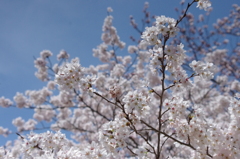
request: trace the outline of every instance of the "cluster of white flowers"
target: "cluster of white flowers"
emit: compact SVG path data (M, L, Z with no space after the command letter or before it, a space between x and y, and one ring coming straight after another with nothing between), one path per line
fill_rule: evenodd
M33 130L37 124L37 122L35 120L31 119L29 119L29 120L25 122L25 120L20 117L19 117L15 119L13 119L12 124L18 128L16 129L20 132L28 130Z
M121 119L117 118L113 121L111 121L103 125L99 134L99 140L103 145L106 149L108 151L114 156L116 155L118 147L119 148L123 148L127 146L127 145L126 141L130 134L130 130L129 127L130 123L124 118Z
M204 9L206 11L211 5L211 4L210 0L197 0L198 2L197 8L198 7L200 9Z
M115 27L111 25L113 24L112 23L113 17L109 15L105 18L104 23L102 29L104 32L102 34L102 42L103 40L105 44L113 44L117 46L122 49L123 48L125 47L125 43L121 41L120 40L119 36L117 35L117 31Z
M16 102L16 106L19 108L28 107L30 104L27 98L21 93L17 92L15 96L14 97L14 101Z
M209 80L213 78L214 76L214 72L216 71L216 67L212 64L214 63L205 63L201 61L197 61L196 60L192 61L189 65L195 72L203 78L205 79L209 79Z
M128 48L128 52L131 53L135 53L139 51L137 50L139 50L137 46L133 45L129 45Z
M110 7L108 7L107 10L109 13L114 11L113 10L111 7Z
M39 71L35 72L35 76L39 79L43 81L45 81L49 80L48 73L47 59L48 58L51 56L52 56L52 52L48 50L44 50L40 53L41 57L36 59L34 62L35 66L38 70Z
M235 98L236 99L232 99L231 104L232 105L228 108L229 112L231 115L232 122L230 124L229 130L228 130L231 135L235 137L233 138L239 138L240 136L240 124L239 126L240 120L240 100Z
M48 87L43 87L42 89L37 91L33 90L27 90L25 93L26 95L30 97L30 102L35 105L40 105L44 103L47 99L46 98L52 95L52 92L51 91L46 88Z
M145 145L140 147L134 151L135 153L136 155L137 153L138 159L148 159L152 157L149 157L149 153L147 148L145 148L149 146L147 145Z
M32 159L67 159L67 158L76 159L82 158L87 159L105 159L110 158L109 155L104 148L100 145L94 142L91 142L91 144L87 144L87 146L78 146L71 141L67 140L64 134L63 134L59 131L55 133L49 132L37 134L31 132L27 137L23 136L19 137L21 138L21 147L13 151L7 147L0 147L0 158L13 159L17 158Z
M186 58L184 47L180 40L169 41L177 34L179 29L176 27L179 21L165 16L156 17L156 21L153 27L147 27L142 36L143 40L139 45L127 47L131 56L117 56L116 49L124 47L124 43L120 41L116 29L112 25L113 17L109 15L112 9L108 8L108 15L104 22L102 38L103 42L94 52L94 56L98 57L105 64L83 68L79 63L78 57L67 63L69 56L65 51L61 51L57 58L61 62L65 62L60 68L56 65L48 70L56 72L55 81L49 81L46 87L38 91L26 91L25 95L18 92L14 98L14 102L18 108L33 108L35 112L33 118L26 121L20 117L13 120L12 124L17 127L18 132L23 134L15 143L7 143L4 147L0 147L0 158L53 159L90 159L137 158L141 159L154 158L212 158L216 159L225 158L240 159L240 125L240 104L239 93L234 100L232 96L240 89L238 78L232 79L226 74L221 74L212 81L213 75L217 70L214 64L230 67L226 60L228 55L226 50L210 50L211 54L203 51L200 58L190 57ZM75 142L69 140L60 132L53 133L49 132L38 134L31 133L25 138L24 131L34 130L40 123L50 122L50 127L54 130L64 129L73 133L71 137ZM46 74L40 72L41 79L48 79L46 70L48 57L52 55L50 51L43 51L40 58L35 61L36 66ZM198 1L198 8L206 10L210 5L210 0L193 0L191 4ZM0 105L4 107L15 106L11 100L1 97ZM11 132L7 129L0 126L0 135L6 135ZM189 63L194 72L190 75L189 67L183 63ZM59 93L53 92L57 83ZM233 58L231 64L236 64L238 60ZM189 15L190 21L194 22L193 15ZM149 16L146 10L148 3L143 11ZM196 58L203 61L191 61ZM237 71L234 71L237 75L231 77L238 77ZM138 27L133 25L136 30ZM189 31L195 32L195 29Z
M119 98L122 94L122 90L120 86L114 85L116 86L111 86L109 89L109 93L110 93L112 98Z
M109 154L108 154L106 150L103 146L98 144L94 142L93 142L90 144L81 151L80 150L80 155L82 158L87 159L106 159L111 158ZM77 159L77 157L80 157L78 156L76 156L76 158Z
M145 28L145 30L142 35L141 38L143 39L142 42L146 42L150 45L156 45L161 46L161 42L158 38L159 31L157 27L155 26L151 26L153 27L149 27Z
M227 132L222 129L220 129L216 127L211 127L208 129L207 136L209 147L209 152L212 153L214 158L225 158L238 159L240 156L239 151L240 147L239 142L239 136L233 136L233 134ZM203 143L203 144L207 145L207 142Z
M70 55L64 50L61 50L59 54L58 53L57 57L58 60L65 59L69 59Z
M228 109L228 113L230 114L231 122L225 126L221 128L215 123L207 123L203 116L202 109L197 109L190 113L187 117L185 111L187 106L188 105L184 106L180 103L173 103L175 97L171 100L165 100L165 104L170 112L169 116L169 120L170 124L168 126L178 137L180 140L190 144L197 149L197 153L191 157L202 158L207 157L208 154L211 154L213 158L229 158L236 159L240 157L239 151L240 147L239 142L239 131L240 133L239 124L240 120L239 119L239 106L240 104L238 99L232 99L232 105ZM175 111L176 106L183 109ZM175 99L181 99L180 97Z
M59 86L60 88L58 89L63 90L68 90L79 89L79 86L81 78L83 77L84 69L79 63L79 59L77 58L74 59L70 62L72 63L68 63L61 67L60 68L57 75L55 77L55 81Z
M231 85L231 89L234 90L238 91L239 93L240 91L240 82L236 80L234 80Z
M171 123L173 125L171 125L174 130L175 134L176 133L180 140L187 142L188 142L196 148L198 149L198 151L206 155L206 152L207 146L209 143L209 135L206 129L206 124L201 122L194 117L190 123L189 124L181 120Z
M185 52L187 52L183 49L184 45L182 43L176 46L171 45L165 45L165 49L164 54L162 47L156 47L152 49L149 50L152 55L152 58L150 62L151 66L151 68L153 71L157 69L161 69L163 62L163 54L164 56L164 63L166 63L166 71L167 69L170 73L169 79L173 81L174 81L175 86L174 88L174 92L178 92L190 87L192 84L186 72L181 66L184 62L186 56Z
M56 112L50 108L53 108L49 105L41 105L34 109L35 113L34 113L33 117L39 121L45 121L43 120L50 122L52 119L56 114Z
M117 29L112 25L113 17L110 15L108 15L105 19L102 28L103 32L101 38L103 42L103 43L99 45L97 49L93 49L94 56L99 58L102 62L106 63L110 61L109 60L115 56L115 54L114 50L112 50L108 51L108 45L110 45L116 48L118 47L118 48L122 49L125 47L125 43L124 42L120 40L120 38L117 33ZM108 12L109 13L113 11L112 8L109 7L107 10Z
M62 91L58 94L60 95L55 96L51 96L50 102L53 106L58 107L72 107L74 104L73 100L72 102L73 96L72 94L67 92L68 91Z
M124 97L122 101L125 103L125 106L124 106L126 113L135 115L139 118L145 118L147 114L148 115L150 107L149 106L150 98L145 96L136 90L135 91L131 91L127 93Z
M176 71L183 63L186 56L185 53L186 52L183 48L184 46L182 43L176 47L172 45L166 45L165 49L164 54L166 58L168 72L169 70L172 73ZM163 57L163 51L162 47L156 47L154 48L149 50L152 56L151 65L155 68L160 66L161 65L161 61Z
M51 51L47 50L44 50L41 52L40 53L41 58L45 60L47 58L48 58L53 55Z
M113 69L111 73L112 76L115 77L113 76L117 77L121 77L125 72L125 67L121 64L116 64Z
M155 26L150 27L146 27L144 32L143 33L141 37L143 39L142 42L146 42L150 45L152 45L161 46L162 44L161 40L158 39L159 35L167 36L172 37L176 36L176 35L179 30L175 25L176 25L176 21L175 19L163 16L158 16L160 17L156 17L156 19Z
M7 136L9 132L10 133L10 131L7 128L4 128L0 126L0 135ZM0 155L0 158L1 158L1 155ZM1 154L1 153L0 153Z
M50 153L48 154L57 153L64 145L68 145L68 143L66 140L65 135L58 132L55 134L54 134L50 132L47 132L42 134L38 134L30 133L28 136L28 140L26 140L24 141L22 149L24 150L26 157L35 157L40 156L44 153Z
M35 76L39 79L43 81L47 81L48 79L48 74L47 70L48 72L47 64L46 60L42 58L38 58L34 61L35 65L35 66L38 70L38 72L35 72Z
M172 18L168 17L166 17L162 15L163 16L158 16L156 17L156 21L155 23L157 24L155 24L157 28L159 33L157 34L162 34L164 36L169 35L167 36L172 37L176 36L176 35L179 30L176 26L176 20Z
M225 49L217 49L217 50L207 53L205 60L212 63L214 62L215 65L217 65L221 64L221 61L226 61L227 59L226 60L227 50Z
M108 46L107 45L103 43L104 44L100 44L97 48L98 49L93 49L93 54L94 52L93 56L97 57L103 62L107 62L111 59L112 55L110 51L107 50Z
M55 134L52 133L48 131L48 132L40 134L37 134L31 133L28 135L28 139L24 139L24 142L22 146L22 150L26 153L24 154L25 158L40 157L44 155L48 155L53 157L52 158L62 153L64 154L62 151L64 151L64 148L71 146L71 143L67 141L65 135L59 132L58 132Z
M7 108L8 107L12 105L14 103L9 99L8 99L3 96L1 97L0 98L0 106Z
M171 99L165 99L164 104L167 110L168 108L169 110L169 120L175 122L177 120L185 120L186 118L186 122L188 120L187 117L188 113L187 115L187 109L190 105L189 101L184 101L183 98L179 97L174 97Z
M168 71L172 72L170 73L176 72L174 71L180 67L183 63L186 55L185 54L186 51L182 48L185 46L181 43L180 45L177 45L177 47L170 45L171 46L166 46L165 52L167 55L167 67Z

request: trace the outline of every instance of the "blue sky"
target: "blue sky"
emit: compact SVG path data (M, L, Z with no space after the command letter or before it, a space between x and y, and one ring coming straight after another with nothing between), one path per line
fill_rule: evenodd
M143 16L142 12L145 0L74 0L70 1L58 0L24 0L20 1L16 0L1 0L0 3L0 77L0 95L12 99L16 92L25 92L25 90L37 90L42 88L45 84L37 79L34 74L36 70L33 63L34 57L39 57L39 53L43 50L48 50L52 51L54 55L52 59L56 60L56 55L63 49L70 53L71 58L75 57L79 57L82 65L86 67L92 64L96 65L100 62L92 56L92 49L97 47L101 43L102 23L107 14L105 9L110 6L114 11L112 14L114 18L113 25L117 28L120 39L129 45L133 44L129 39L130 35L137 35L130 25L128 16L133 15L139 25ZM149 2L150 6L149 10L152 15L165 15L170 17L177 18L177 14L174 10L175 7L180 7L179 0L153 0ZM0 126L7 127L14 131L15 130L11 123L13 118L20 116L27 120L32 117L32 110L6 109L0 108ZM213 10L209 24L216 21L217 18L223 17L228 15L233 3L240 5L240 0L212 0ZM190 10L196 17L200 14L205 12L196 8L196 4ZM14 134L6 138L0 136L0 146L8 140L16 138ZM190 0L185 1L190 3Z

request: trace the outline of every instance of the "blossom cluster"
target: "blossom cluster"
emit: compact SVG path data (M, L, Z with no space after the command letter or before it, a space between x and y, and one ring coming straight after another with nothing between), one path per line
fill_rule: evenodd
M103 42L103 43L98 46L98 49L93 49L93 56L98 57L103 63L107 62L112 58L114 57L114 50L110 50L110 51L107 50L108 46L109 45L110 45L114 46L115 50L117 48L123 49L125 47L125 43L124 42L120 40L120 38L117 33L117 29L112 25L113 17L110 15L108 15L105 19L102 28L103 32L101 38ZM113 11L109 6L108 11L108 12L112 12Z
M197 8L198 7L200 9L208 10L206 9L208 8L212 5L211 4L210 0L197 0L198 2Z
M37 76L41 81L48 81L46 86L39 90L27 90L25 94L17 93L13 101L4 97L0 97L0 106L5 107L29 108L34 110L33 119L25 120L20 117L13 120L12 124L17 127L18 138L14 143L9 142L0 148L0 158L53 159L75 159L82 158L90 159L137 158L141 159L156 158L179 158L214 159L227 158L236 159L240 158L240 143L239 139L240 129L240 120L239 115L240 111L239 94L236 93L240 90L238 70L239 66L237 56L240 52L236 49L232 52L230 63L227 59L229 54L227 49L218 49L219 44L209 47L207 42L201 42L201 48L191 41L189 36L196 33L198 29L201 38L205 39L203 30L194 25L194 16L187 13L189 7L196 2L198 8L206 10L209 14L211 4L209 0L193 0L176 20L165 16L156 16L152 27L150 27L150 14L147 10L149 4L145 3L144 12L146 17L143 21L147 26L144 31L140 31L132 16L130 22L134 29L141 33L142 41L134 45L129 45L127 50L130 55L120 56L116 51L125 47L125 43L121 41L117 31L113 24L112 7L107 9L107 16L104 21L102 29L102 39L103 43L93 50L93 55L105 64L94 66L82 67L77 57L68 62L69 56L66 51L61 50L57 57L59 63L52 66L49 58L53 54L49 51L45 50L40 53L40 58L35 59L35 65L38 69ZM32 132L28 135L24 135L24 131L37 130L40 122L44 129L46 122L56 133L49 132L36 134ZM69 140L58 130L62 129L72 132L71 137L74 141ZM0 127L0 135L7 135L11 133L7 128ZM187 28L180 28L180 23L185 19L190 23L183 23ZM50 79L49 70L55 74L55 80ZM198 22L204 22L203 14L201 15ZM205 35L210 38L213 34ZM188 42L182 42L183 38ZM181 34L180 38L177 34Z
M83 75L83 69L79 63L79 59L76 58L71 61L71 63L68 63L64 65L64 66L60 68L57 75L56 76L56 82L60 87L60 89L65 90L70 90L77 89L79 88L79 84L81 79Z
M0 104L1 106L6 108L13 104L13 102L9 99L8 99L3 96L0 98Z
M49 132L39 134L31 133L26 137L20 136L21 140L21 147L18 147L18 150L12 151L11 152L10 145L8 147L4 148L5 147L0 147L0 155L1 159L3 157L11 159L22 157L26 159L39 159L43 158L48 159L64 159L68 158L75 159L83 158L90 159L94 158L99 159L104 159L108 158L108 153L107 155L106 150L103 149L103 147L94 142L93 142L86 147L81 147L77 146L74 142L71 141L66 139L65 134L63 134L59 131L55 133L50 132L48 131ZM24 152L23 154L21 153Z
M125 148L127 145L126 141L128 138L130 134L130 129L129 127L130 123L125 119L118 119L118 118L113 121L111 121L103 125L102 130L99 134L99 141L101 142L108 152L109 152L114 156L118 155L117 154L117 150L120 148Z
M163 16L159 16L161 17L156 17L156 22L155 26L150 27L146 27L144 32L143 33L141 37L143 39L142 42L146 42L150 45L155 45L160 47L162 46L162 42L158 38L160 35L165 36L174 37L177 33L179 30L176 26L176 21L175 19Z
M182 120L186 119L186 122L190 122L190 119L188 118L187 109L188 107L189 109L190 105L189 101L183 101L183 99L179 97L173 97L171 100L167 99L164 101L164 105L166 106L166 109L169 109L169 120L175 122L177 120ZM190 115L190 112L189 113Z
M137 91L133 91L135 92L128 92L124 97L122 101L125 103L125 110L127 114L133 114L137 116L139 118L146 118L149 113L150 106L149 108L149 106L150 98L142 95L142 94Z
M201 61L199 61L193 60L195 61L191 61L193 62L189 64L192 69L196 72L196 74L200 75L202 78L207 79L212 79L214 76L214 72L216 69L216 67L212 64L214 63L206 63L206 64Z

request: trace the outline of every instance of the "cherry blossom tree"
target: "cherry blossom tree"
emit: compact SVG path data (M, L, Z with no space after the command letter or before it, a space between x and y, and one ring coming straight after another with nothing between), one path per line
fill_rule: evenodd
M179 19L175 19L162 15L154 17L154 22L148 11L148 3L145 4L144 10L145 16L143 22L146 27L142 31L132 16L130 20L133 27L140 35L140 40L134 37L130 37L137 45L126 45L120 38L113 24L112 8L107 8L108 14L104 21L102 29L102 43L93 50L93 55L103 63L96 66L82 67L77 57L70 59L70 55L63 49L57 56L58 64L52 64L51 60L52 52L48 50L42 51L34 63L37 70L35 74L38 79L46 82L46 86L39 90L29 90L24 93L17 93L13 101L4 97L0 97L0 105L5 108L12 107L30 109L34 109L33 119L26 121L19 117L12 122L17 128L18 139L13 142L8 142L0 148L0 158L20 158L33 159L37 158L56 159L63 159L94 158L99 159L114 158L165 159L169 158L224 159L240 159L240 94L240 84L239 80L240 74L240 43L233 44L232 50L223 49L230 43L228 37L232 36L236 38L240 36L240 6L233 4L233 9L228 17L218 20L211 31L205 23L205 16L200 14L196 20L192 14L188 13L188 9L195 6L206 11L206 17L211 13L211 2L207 0L193 0L186 5L182 0L181 5L186 6L183 11L176 10L179 15ZM51 132L37 133L38 125L46 122L50 123ZM7 135L12 132L6 128L0 127L0 135ZM120 56L118 50L127 48L129 55ZM70 140L60 131L64 129L72 133ZM22 132L28 132L27 136Z

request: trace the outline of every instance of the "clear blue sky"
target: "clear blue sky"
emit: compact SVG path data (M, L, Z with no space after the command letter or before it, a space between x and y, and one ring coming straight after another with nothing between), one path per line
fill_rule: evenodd
M71 57L79 57L82 65L86 67L92 64L96 65L100 62L92 56L92 49L101 43L101 38L103 20L106 16L106 8L110 6L114 11L112 14L114 18L113 24L117 29L121 39L129 45L133 44L129 40L130 35L136 35L129 22L129 15L133 15L139 25L143 15L142 11L145 0L74 0L70 1L62 0L24 0L20 1L16 0L1 0L0 3L0 95L12 99L16 92L24 93L27 90L41 89L45 84L36 78L34 74L36 70L33 63L33 57L38 57L41 51L46 49L52 51L54 60L59 51L63 49L70 53ZM175 7L180 7L179 0L153 0L149 2L150 6L149 11L154 15L164 15L177 18L177 14L174 10ZM12 119L21 116L26 120L32 117L32 110L6 109L0 108L0 126L7 127L14 131L16 130L12 125ZM220 17L227 16L233 3L240 5L240 0L212 0L213 10L211 17L210 24ZM8 140L16 138L14 134L6 138L0 136L0 146ZM199 13L204 13L204 11L199 11L194 5L190 10L197 17ZM190 3L190 0L185 1Z

